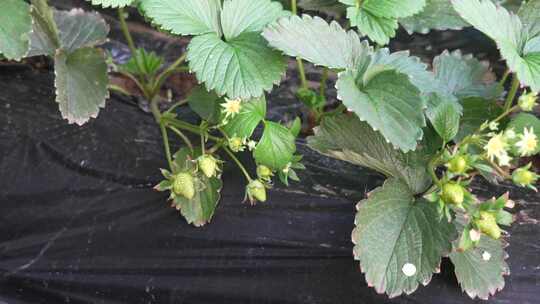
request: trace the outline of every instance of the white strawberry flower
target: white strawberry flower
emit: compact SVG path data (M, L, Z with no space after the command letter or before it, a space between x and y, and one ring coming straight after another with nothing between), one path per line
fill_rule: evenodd
M221 105L224 108L223 111L225 114L225 119L231 118L240 113L240 111L242 107L241 103L242 103L241 99L231 99L225 98L226 102Z
M506 149L508 145L503 135L501 134L496 134L489 140L487 144L484 148L486 150L488 158L492 161L494 162L495 158L500 158L507 154Z
M515 144L521 156L528 156L532 155L535 151L538 145L538 140L536 135L534 132L533 128L528 128L530 129L525 128L523 134L519 134L518 137L521 139Z

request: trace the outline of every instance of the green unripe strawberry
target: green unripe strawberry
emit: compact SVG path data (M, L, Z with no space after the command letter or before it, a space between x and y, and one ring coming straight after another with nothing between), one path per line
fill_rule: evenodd
M451 173L458 174L462 174L466 172L468 167L467 160L462 156L456 156L449 161L447 165L448 169Z
M268 167L263 165L259 165L257 168L257 174L260 178L265 179L271 178L273 175L273 174L272 170Z
M459 206L461 206L464 200L464 194L465 194L464 190L462 186L458 184L453 182L449 182L443 186L441 196L442 199L445 203L454 205Z
M480 213L480 217L477 221L476 219L476 224L480 230L482 232L488 236L494 239L499 239L501 235L501 230L496 221L496 219L495 215L489 212L483 211L481 212Z
M174 177L173 186L173 190L174 194L185 197L189 200L193 198L195 194L195 189L194 180L192 175L188 173L179 173Z
M199 156L198 163L199 169L201 170L206 177L210 178L216 175L218 170L218 166L217 161L212 155L207 154L200 157Z
M256 202L256 201L265 202L267 198L266 193L266 189L264 185L261 181L257 180L253 180L248 184L247 189L247 194L252 204Z
M524 187L533 186L536 182L538 179L538 175L528 170L530 166L525 166L527 167L520 168L514 171L512 175L512 179L515 184L519 186Z

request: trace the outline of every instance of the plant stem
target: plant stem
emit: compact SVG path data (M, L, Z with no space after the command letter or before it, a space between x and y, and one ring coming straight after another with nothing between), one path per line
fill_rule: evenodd
M164 124L169 125L169 124L175 126L175 127L189 132L195 134L200 135L201 131L199 127L177 119L166 117L164 117L161 119ZM222 139L218 137L210 135L205 136L211 140L217 142L223 141L222 140Z
M513 101L519 88L520 83L518 78L516 74L514 74L512 79L512 83L510 91L507 97L505 102L504 109L505 112L509 110L511 107L513 103Z
M192 144L188 137L181 131L175 127L170 125L166 127L168 127L169 128L179 136L184 142L187 145L191 152L192 154L194 151L194 149Z
M175 109L180 106L182 106L188 103L187 99L185 99L180 101L179 101L175 103L168 109L166 110L168 111L165 112L170 113Z
M123 8L118 8L118 14L120 22L121 30L125 38L131 53L131 57L134 58L139 71L143 71L142 63L141 63L136 55L137 50L132 37L129 31L128 25L127 25L125 17L125 13Z
M120 22L121 29L124 36L127 42L129 48L132 54L132 56L135 56L136 48L134 42L130 33L126 22L125 17L124 9L122 8L118 8L118 14Z
M249 182L253 181L252 180L252 179L247 171L243 165L230 149L227 147L223 147L223 148L226 152L233 160L241 170L248 181Z
M329 72L327 67L325 67L323 68L322 77L320 83L320 93L319 91L320 96L324 97L326 94L326 87L327 87L326 83L328 79L328 72Z
M187 53L184 53L174 62L158 75L152 87L152 92L153 94L157 94L165 81L185 60L187 56Z
M502 78L499 82L497 88L499 92L502 92L503 88L504 90L504 85L506 82L508 78L511 73L512 72L508 69L507 69L504 74Z
M155 97L151 99L150 104L150 109L154 117L155 121L159 124L161 124L161 117L162 117L161 113L159 109L159 103L158 105L159 100L158 98L154 96Z
M172 160L170 148L167 131L164 125L162 124L160 124L160 129L162 136L165 152L168 164L170 169L172 170Z
M302 88L307 89L308 89L307 79L306 76L303 62L301 58L297 57L296 59ZM291 10L294 16L298 14L297 4L297 0L291 0Z
M435 171L440 161L440 157L442 153L442 152L434 156L430 161L428 165L429 174L430 174L432 179L435 184L441 188L442 188L442 184L440 180L437 176Z
M304 66L302 59L298 57L296 59L300 77L301 83L302 88L307 89L309 88L307 82Z

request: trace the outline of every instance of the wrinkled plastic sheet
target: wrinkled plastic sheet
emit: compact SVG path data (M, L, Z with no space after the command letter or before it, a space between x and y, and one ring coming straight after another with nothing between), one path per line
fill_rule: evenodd
M469 303L467 296L461 293L448 262L443 262L442 273L435 275L429 287L420 287L414 295L388 299L367 286L356 262L352 258L351 232L354 226L355 202L382 181L378 175L333 161L311 152L299 141L308 170L301 175L304 181L289 188L278 187L271 191L269 202L252 207L242 203L244 196L244 184L241 175L227 167L224 174L225 186L222 199L211 224L201 228L190 227L175 209L168 207L166 196L151 189L160 179L158 168L165 166L160 137L150 116L128 102L113 97L97 119L81 127L70 125L61 119L54 101L52 74L22 68L0 70L0 303L281 303ZM512 273L507 279L507 288L492 299L492 303L540 303L540 230L536 220L540 215L539 196L530 192L518 193L514 197L519 205L518 222L509 232L512 236L508 252ZM507 191L506 187L486 188L480 185L477 190L489 196Z

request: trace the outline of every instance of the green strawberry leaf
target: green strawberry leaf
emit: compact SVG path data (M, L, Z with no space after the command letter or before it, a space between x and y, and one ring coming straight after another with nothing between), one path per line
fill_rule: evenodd
M124 7L130 5L137 0L88 0L86 1L90 1L92 5L99 5L105 8L115 8Z
M455 138L459 130L459 126L461 114L461 107L456 103L452 100L446 101L445 99L432 109L429 111L427 111L427 115L434 128L439 135L446 144Z
M220 122L221 114L222 107L220 106L224 99L218 96L213 92L208 92L204 87L199 85L192 89L190 94L187 99L189 105L191 109L195 112L203 119L213 124L216 124Z
M32 29L32 19L30 13L30 7L26 2L19 0L4 0L0 2L0 24L0 54L9 59L19 60L27 54L29 45L29 34Z
M98 13L87 13L80 9L74 9L70 11L55 11L54 16L55 22L57 26L59 35L60 45L62 49L68 52L72 52L78 49L88 47L93 47L101 44L105 42L109 31L109 27Z
M408 17L420 12L426 3L425 0L383 0L358 2L357 0L339 0L350 7L347 8L347 18L350 20L351 26L356 26L361 32L379 45L384 45L388 43L390 38L395 36L398 25L398 18Z
M35 22L33 31L31 35L31 47L29 52L29 56L34 56L43 55L54 56L57 49L61 49L69 53L81 48L92 47L104 43L107 38L109 28L103 19L96 13L87 13L79 9L74 9L70 11L58 11L54 10L48 11L44 11L45 16L52 14L54 24L50 24L50 19L39 17L44 22Z
M229 119L227 123L223 127L223 129L228 136L231 137L250 138L252 135L255 129L266 116L266 100L264 96L243 102L242 103L240 113Z
M536 31L534 24L531 28L531 24L527 16L525 22L530 25L525 29L522 22L518 16L510 12L504 8L496 5L488 0L453 0L454 9L468 22L476 28L494 40L497 44L503 57L511 71L515 72L522 84L529 86L535 91L540 91L540 37L533 37L530 39L528 31Z
M130 74L140 76L148 76L155 75L160 69L164 62L164 58L160 56L153 52L148 52L143 48L138 48L135 52L125 64L119 65L119 69Z
M364 10L368 11L374 15L387 18L401 18L411 16L419 12L424 8L426 4L426 0L366 0L361 3L360 8ZM356 6L358 2L355 0L340 0L340 2L350 6Z
M498 291L503 289L505 285L504 276L509 274L509 268L506 262L507 255L503 248L502 240L495 240L482 235L479 244L475 247L462 252L455 250L450 254L450 258L454 266L455 273L458 281L462 289L472 298L477 297L481 299L486 300ZM458 244L453 245L458 246Z
M366 59L372 51L371 48L367 42L361 42L357 34L353 31L346 31L335 21L328 23L319 17L312 17L308 15L303 15L302 18L295 16L288 18L282 18L271 24L263 31L263 35L269 43L269 45L283 52L287 55L294 57L299 57L312 63L334 69L354 68L361 64L361 61Z
M432 183L431 178L426 168L426 164L432 155L422 147L413 152L405 153L395 149L392 145L388 143L380 133L373 130L367 123L360 121L355 114L341 114L331 116L326 116L315 130L315 135L307 138L308 146L322 154L375 170L385 175L389 178L399 178L407 184L413 193L420 193L426 190Z
M409 294L415 291L420 284L427 284L440 265L441 257L449 253L452 247L451 242L457 237L454 225L439 217L436 205L422 198L416 198L405 183L398 179L388 179L383 186L376 189L369 194L367 199L358 203L355 221L356 227L353 231L352 238L354 245L354 258L360 261L360 269L365 273L366 281L380 293L385 293L392 297L398 296L404 293Z
M188 58L190 69L194 71L200 81L204 82L208 90L214 90L220 95L225 95L233 99L240 98L245 99L262 96L265 91L270 91L274 84L278 84L286 68L286 60L278 51L270 49L262 36L256 32L247 32L228 41L224 41L214 33L194 37L188 47Z
M55 22L54 15L55 14L53 9L49 7L46 0L32 0L32 7L31 11L33 22L33 29L30 35L30 48L27 55L28 57L42 55L54 56L56 50L60 48L59 33Z
M295 150L296 152L295 138L291 131L278 123L267 121L266 120L264 132L253 152L253 155L258 165L264 165L274 170L282 170L292 161Z
M256 1L250 0L226 0L223 4L223 10L221 16L221 23L226 41L237 37L243 33L250 32L261 32L266 25L282 17L290 15L290 12L284 10L280 3L268 0L260 0Z
M174 34L181 35L198 35L210 33L214 33L221 37L220 17L221 9L220 0L143 0L140 6L145 15L162 28L169 31Z
M382 17L373 14L369 11L355 7L347 7L347 16L352 26L357 27L361 33L373 41L380 45L385 45L389 43L390 38L394 38L398 27L397 19Z
M198 188L194 196L190 201L182 196L176 196L173 202L173 206L180 211L188 223L198 227L204 226L205 224L210 222L214 214L220 199L220 192L223 185L221 179L214 177L208 178L203 174L198 174L196 185Z
M445 96L452 94L448 91L446 86L435 79L435 74L427 70L428 65L422 62L421 59L415 56L410 56L410 51L401 51L390 53L389 48L382 48L375 52L372 57L370 64L370 67L377 66L387 66L392 68L399 72L409 76L409 81L419 89L423 94L436 93L444 94Z
M404 18L399 20L399 23L406 29L409 34L416 32L425 34L434 29L437 30L459 30L468 25L453 8L451 1L447 0L426 0L426 7L420 12L412 16Z
M540 35L540 18L537 17L540 16L540 0L530 0L528 1L524 1L518 11L518 15L521 21L529 36L530 37L535 37Z
M494 119L502 113L502 108L492 101L477 97L463 99L461 102L463 109L463 113L460 124L460 129L455 139L460 142L465 137L477 131L484 122Z
M71 123L82 125L90 119L97 117L100 108L104 107L106 98L108 98L108 92L107 88L108 80L107 67L104 55L102 51L91 48L82 48L69 53L62 51L57 52L55 59L55 75L56 99L63 117Z
M336 84L339 99L352 111L358 115L360 119L369 123L374 129L379 131L388 141L405 152L417 149L417 141L421 139L423 134L422 129L426 124L423 112L426 105L420 96L420 92L409 80L408 76L393 70L377 70L377 66L373 66L364 74L363 79L353 71L347 71L340 73Z
M497 96L497 84L493 82L489 83L486 80L491 72L488 63L479 61L471 55L462 55L460 50L452 52L445 51L433 59L433 69L437 80L442 84L446 86L448 91L460 99L471 97L481 97L487 99L495 99Z

